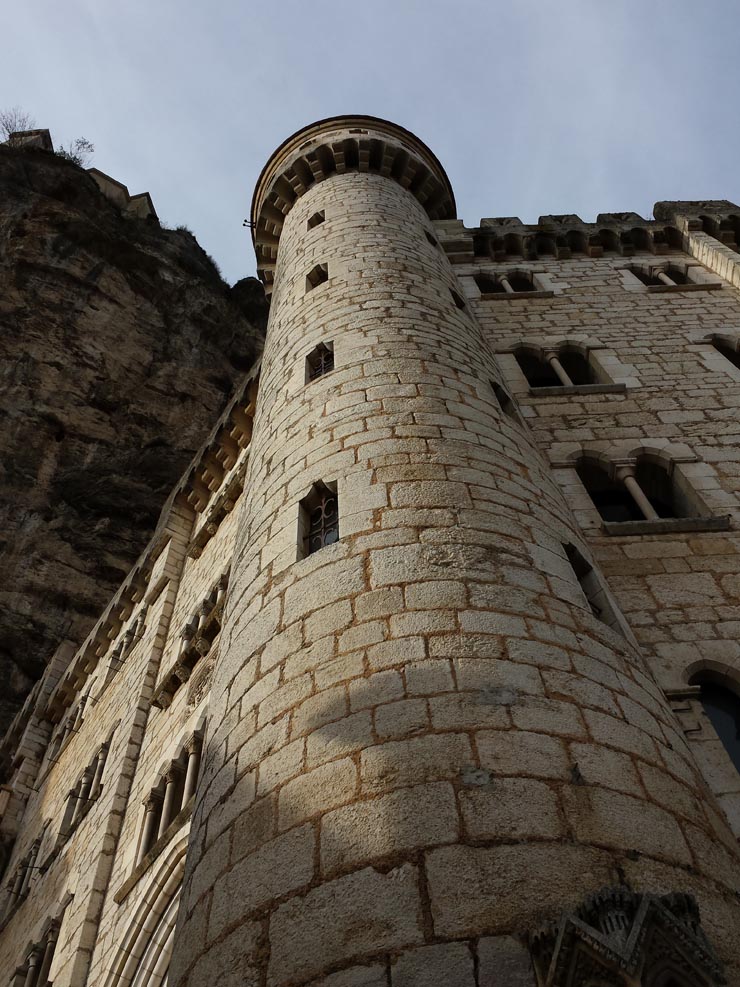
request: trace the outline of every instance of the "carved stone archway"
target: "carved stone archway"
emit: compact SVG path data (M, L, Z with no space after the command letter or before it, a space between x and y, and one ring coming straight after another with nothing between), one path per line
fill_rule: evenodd
M539 987L718 987L726 983L721 964L701 927L698 905L690 894L676 893L661 896L635 893L625 888L607 888L591 896L573 912L531 937L531 949Z

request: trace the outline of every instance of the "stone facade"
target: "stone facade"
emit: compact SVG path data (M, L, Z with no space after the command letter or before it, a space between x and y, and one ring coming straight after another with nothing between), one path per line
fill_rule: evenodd
M14 986L221 987L708 987L740 984L740 780L703 704L702 681L738 688L739 371L731 360L740 327L735 207L728 203L663 203L649 223L631 214L601 216L594 226L568 216L544 217L536 227L498 218L468 230L455 217L454 196L438 160L414 135L380 120L351 116L309 126L277 149L257 185L252 217L259 269L273 296L264 354L167 503L154 539L80 650L57 653L5 739L13 770L3 793L2 830L9 844L0 967Z

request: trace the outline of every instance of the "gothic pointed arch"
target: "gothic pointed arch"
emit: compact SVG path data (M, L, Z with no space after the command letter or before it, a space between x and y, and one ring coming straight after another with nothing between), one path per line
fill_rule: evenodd
M636 893L625 887L604 888L589 897L575 910L531 937L531 949L539 987L602 987L633 987L637 982L643 987L719 987L726 984L721 963L702 929L698 905L692 895L681 893L660 895Z

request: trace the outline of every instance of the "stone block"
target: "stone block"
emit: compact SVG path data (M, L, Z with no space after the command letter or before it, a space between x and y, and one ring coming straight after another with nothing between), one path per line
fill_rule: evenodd
M235 925L256 910L290 892L307 885L313 877L314 863L315 835L312 826L304 826L277 837L245 857L215 883L209 921L209 938L214 938L231 925Z
M473 841L486 840L556 839L563 834L563 823L560 817L556 793L544 782L521 778L502 778L494 780L482 787L460 791L459 798L463 820L468 837Z
M478 987L536 987L536 982L529 952L524 945L512 936L498 936L496 937L483 937L478 944Z
M453 788L449 783L437 783L403 789L381 797L354 803L328 813L322 818L321 833L321 867L325 874L351 867L363 866L398 854L452 842L458 838L459 825Z
M685 864L691 862L691 855L679 825L671 814L651 803L620 792L603 790L587 786L568 789L563 792L563 803L566 817L578 841L608 846L625 851L633 851Z
M469 738L463 734L444 733L419 737L377 745L361 751L361 783L364 792L379 793L396 788L427 782L458 777L473 761Z
M273 915L270 924L271 952L267 979L268 987L286 987L294 982L318 976L327 969L350 963L354 958L406 948L423 942L421 907L416 868L407 864L383 875L369 868L329 882L279 906Z
M561 739L547 735L519 730L509 730L505 731L493 730L476 733L476 744L478 748L481 766L495 775L530 775L538 777L563 779L569 776L570 766L565 745Z
M279 794L279 824L281 828L288 828L319 813L324 812L352 799L356 793L358 782L358 769L349 757L323 765L298 777L284 785Z
M444 938L459 938L508 931L511 927L528 928L538 925L543 915L557 915L593 891L613 881L610 855L587 848L548 843L517 846L483 847L452 846L430 851L427 855L427 877L435 935Z
M391 981L392 987L470 987L477 987L474 972L473 956L469 945L462 943L446 943L426 946L402 953L391 965Z

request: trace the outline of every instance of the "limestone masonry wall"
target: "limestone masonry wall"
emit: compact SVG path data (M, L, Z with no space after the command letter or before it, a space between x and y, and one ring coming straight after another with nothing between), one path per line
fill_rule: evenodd
M573 217L545 217L536 228L508 219L462 227L440 162L414 136L385 122L359 116L313 124L277 150L259 181L253 214L258 262L273 294L264 354L171 497L151 544L81 649L57 655L4 742L14 752L0 829L8 844L6 907L0 922L0 977L18 987L407 987L715 987L740 984L740 776L702 704L704 680L739 689L738 494L740 371L726 355L740 325L731 209L722 204L663 204L654 223L626 214L588 226ZM617 508L643 503L644 517L605 519L585 484L584 462L605 471ZM338 535L314 552L303 536L321 490L338 502ZM77 786L108 739L101 786ZM334 368L313 378L306 369L322 344ZM526 379L527 359L555 378L552 386ZM666 476L681 511L652 510L669 497Z

